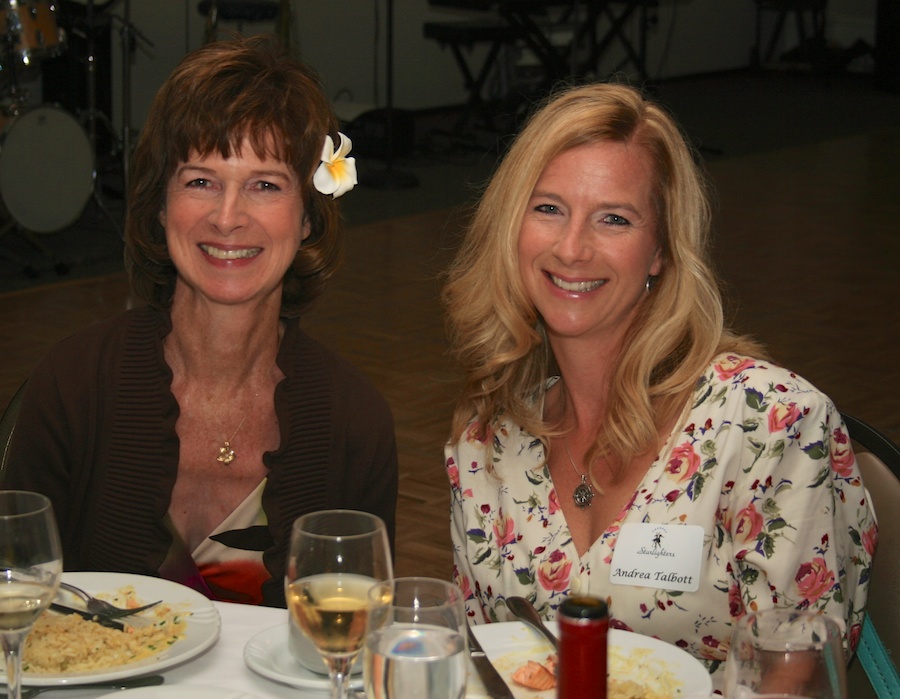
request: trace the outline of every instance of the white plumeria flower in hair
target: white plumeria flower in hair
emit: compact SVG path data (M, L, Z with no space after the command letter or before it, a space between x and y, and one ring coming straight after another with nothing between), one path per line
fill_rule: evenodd
M339 131L340 143L339 148L335 152L333 140L330 135L326 135L321 159L321 163L314 174L313 181L314 185L319 192L326 195L330 194L337 198L349 191L358 183L355 158L347 156L352 146L351 140Z

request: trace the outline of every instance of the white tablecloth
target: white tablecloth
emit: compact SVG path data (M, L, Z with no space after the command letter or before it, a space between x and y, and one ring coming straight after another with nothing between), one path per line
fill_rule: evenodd
M191 699L191 687L219 688L247 693L263 699L327 699L329 691L293 687L270 680L257 674L246 665L243 655L246 642L264 629L287 624L288 614L287 610L245 605L215 602L215 606L220 614L222 623L220 638L213 646L201 655L182 664L164 671L165 686L184 687L184 699ZM89 690L69 688L40 695L52 699L93 699L110 693L110 690ZM470 691L466 696L475 697L482 695L478 690L480 682L470 680Z

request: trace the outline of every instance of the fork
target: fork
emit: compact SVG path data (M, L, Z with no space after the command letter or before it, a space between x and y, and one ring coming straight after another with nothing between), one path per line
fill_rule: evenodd
M157 601L152 603L134 608L120 608L110 603L92 596L87 592L71 584L65 582L61 582L60 587L80 597L85 603L87 610L92 613L107 619L115 619L133 615L158 605L162 601Z

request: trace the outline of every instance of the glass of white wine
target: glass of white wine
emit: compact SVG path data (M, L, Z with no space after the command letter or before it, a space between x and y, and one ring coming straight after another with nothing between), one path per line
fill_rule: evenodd
M840 629L835 620L821 613L791 609L768 609L757 612L750 612L736 622L726 663L724 686L725 696L732 699L847 699L845 660Z
M439 579L420 577L406 577L387 581L374 586L370 591L369 631L367 635L363 663L364 685L367 699L461 699L465 695L467 675L466 633L467 625L462 591L455 585Z
M314 644L326 663L332 683L332 699L348 699L351 695L349 678L352 665L363 645L367 628L368 592L373 585L392 578L392 562L386 529L383 521L375 515L354 510L328 510L307 514L296 520L293 526L286 578L286 596L289 610L300 629Z
M12 699L21 699L21 652L25 639L38 617L49 605L56 594L62 571L62 557L59 536L51 503L48 498L37 493L10 490L0 492L0 639L5 657L7 694Z

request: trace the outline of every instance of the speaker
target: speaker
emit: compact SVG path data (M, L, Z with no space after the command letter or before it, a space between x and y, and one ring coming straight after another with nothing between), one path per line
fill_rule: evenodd
M875 69L876 79L881 88L894 92L900 92L900 33L900 4L895 0L878 0L876 15L875 57L876 61Z

